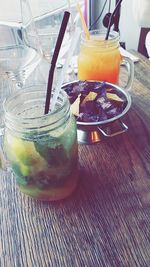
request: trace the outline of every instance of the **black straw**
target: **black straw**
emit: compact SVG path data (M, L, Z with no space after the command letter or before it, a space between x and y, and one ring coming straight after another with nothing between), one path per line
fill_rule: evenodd
M120 0L117 4L112 14L111 15L110 19L109 20L109 25L108 26L106 35L105 40L108 40L109 35L112 22L112 20L117 10L121 4L122 0Z
M46 99L45 104L45 110L44 114L47 114L49 112L50 104L51 94L53 81L54 73L55 68L56 64L60 49L64 36L68 22L70 15L71 14L67 11L65 11L64 14L62 22L58 36L56 43L56 44L53 55L51 63L51 67L50 67L48 80L47 91Z

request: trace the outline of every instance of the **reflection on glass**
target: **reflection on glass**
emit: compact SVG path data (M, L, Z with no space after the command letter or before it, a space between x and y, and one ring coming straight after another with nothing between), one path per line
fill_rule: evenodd
M70 11L71 15L67 28L61 48L58 61L60 64L63 63L65 57L67 52L69 49L72 37L73 36L78 17L77 11L76 8L76 1L74 0L68 1L70 0L54 0L56 1L48 0L30 0L33 15L40 42L45 58L50 62L52 57L57 38L62 20L64 11L66 10ZM81 3L84 1L80 1Z
M41 58L41 52L39 47L38 36L37 36L29 5L28 0L22 0L10 1L6 0L6 4L2 3L3 9L0 13L0 36L3 36L3 38L0 38L0 73L1 77L5 77L6 75L14 81L15 81L17 85L22 87L26 79L31 73L35 68L39 62ZM14 12L10 12L10 8L13 8ZM31 33L33 37L31 40L30 35Z

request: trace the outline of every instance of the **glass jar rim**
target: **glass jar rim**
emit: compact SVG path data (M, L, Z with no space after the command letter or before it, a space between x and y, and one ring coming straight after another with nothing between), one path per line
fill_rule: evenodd
M70 105L69 100L65 91L61 90L58 99L62 98L63 103L58 108L47 114L44 114L44 107L46 94L46 90L37 89L31 90L31 87L27 88L15 93L6 99L3 105L5 117L5 124L11 124L11 128L14 128L12 123L20 125L25 125L25 128L30 129L32 129L32 125L34 125L35 129L37 127L42 128L48 125L55 125L59 121L61 117L61 113L63 112L63 115L68 113L70 109ZM41 95L42 96L40 104L40 108L42 106L43 110L43 114L39 115L29 115L21 116L17 113L15 112L17 107L13 104L18 101L18 107L18 108L21 106L22 102L19 102L21 99L24 104L30 103L30 109L31 107L31 103L34 103L33 108L35 104L34 100L35 101L40 100ZM29 95L35 96L37 98L31 98L31 100L29 100ZM41 122L40 126L38 123L40 123ZM35 89L37 86L36 84ZM27 97L28 94L28 99Z
M107 30L103 29L97 29L93 30L89 30L90 35L96 35L97 34L106 36ZM116 38L120 36L119 32L112 30L111 30L109 34L109 39L111 35L113 35L115 39ZM82 31L81 34L81 36L86 37L86 35L84 31Z
M83 42L89 45L90 43L92 46L93 42L95 45L98 44L102 43L105 44L111 43L112 44L118 42L119 42L120 35L119 32L115 31L110 31L109 36L109 37L106 41L105 39L107 31L108 30L102 29L104 30L100 30L96 29L97 30L91 30L89 31L90 35L90 36L94 37L92 36L98 36L105 37L100 39L92 38L88 39L87 40L86 35L84 31L81 33L81 42Z

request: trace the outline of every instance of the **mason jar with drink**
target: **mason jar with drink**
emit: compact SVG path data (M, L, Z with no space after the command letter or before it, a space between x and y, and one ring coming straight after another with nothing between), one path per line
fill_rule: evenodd
M71 194L76 187L78 180L78 156L77 133L75 118L71 114L69 101L65 92L61 91L54 111L48 114L44 115L45 91L41 84L33 88L29 88L18 92L7 99L4 106L5 114L5 127L4 146L9 164L15 175L17 184L21 192L22 192L34 198L42 200L59 200L65 198Z
M119 80L120 66L123 65L127 68L128 74L128 79L127 83L125 87L129 90L131 87L133 81L134 71L134 66L132 61L128 58L123 57L120 52L119 47L119 33L114 31L110 31L108 40L105 39L106 35L106 31L104 29L103 31L97 30L89 31L90 35L89 39L83 32L81 39L80 50L78 58L78 80L85 80L104 81L109 82L114 84L118 84Z

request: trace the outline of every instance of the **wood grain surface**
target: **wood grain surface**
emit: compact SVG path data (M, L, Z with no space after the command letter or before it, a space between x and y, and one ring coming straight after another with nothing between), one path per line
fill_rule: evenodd
M33 200L19 192L15 183L15 179L11 173L1 171L0 196L0 267L95 267L150 267L150 62L146 59L138 54L140 61L135 64L135 77L133 86L132 97L132 107L126 116L123 121L129 126L128 132L112 138L108 138L96 145L79 145L80 179L78 187L71 197L63 201L51 203ZM125 80L125 73L122 73L121 80Z

